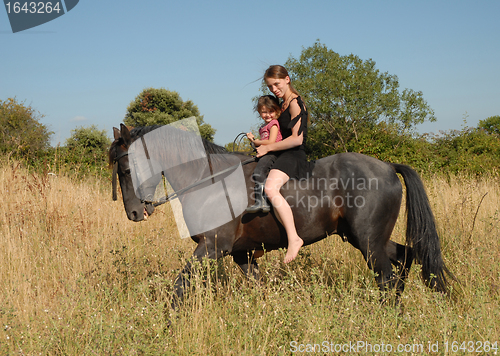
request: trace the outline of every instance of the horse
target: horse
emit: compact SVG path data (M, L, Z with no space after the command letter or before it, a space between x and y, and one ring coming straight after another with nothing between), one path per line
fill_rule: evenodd
M338 235L361 252L369 268L375 272L375 279L381 291L395 290L398 297L402 294L413 260L422 265L421 276L425 284L433 290L444 293L449 293L449 278L454 278L444 263L435 221L424 186L418 174L409 166L381 161L366 155L348 152L329 156L316 160L310 176L300 181L292 179L283 186L281 192L291 206L298 234L304 240L304 246L312 244L334 234ZM287 236L278 216L272 208L270 213L241 213L220 226L192 235L192 239L197 245L190 259L175 280L172 307L176 308L184 297L194 271L192 262L207 258L213 260L230 255L245 274L258 280L260 276L255 254L287 247ZM109 148L109 162L113 169L113 199L117 199L116 189L118 176L124 207L128 218L136 223L154 213L153 203L137 197L132 183L128 150L134 142L158 127L142 127L130 129L121 123L120 129L114 128L114 141ZM175 164L182 162L182 157L191 149L185 145L187 132L172 127L160 153ZM163 175L174 190L184 187L195 186L201 177L194 169L197 163L184 166L182 174L172 174L167 170ZM397 173L402 176L406 189L406 241L404 245L389 240L400 212L403 193L402 185ZM248 154L230 153L222 147L203 139L203 146L207 153L228 155L240 162L247 162ZM248 197L254 191L251 178L256 162L242 166ZM218 209L209 198L196 202L199 216ZM184 209L185 221L193 221L197 219L193 212ZM182 206L189 203L187 196L179 198ZM146 188L155 191L156 181Z

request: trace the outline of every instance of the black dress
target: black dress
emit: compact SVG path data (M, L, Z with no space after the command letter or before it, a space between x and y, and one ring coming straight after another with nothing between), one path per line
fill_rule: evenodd
M272 167L272 169L277 169L288 175L290 179L300 179L307 178L311 172L311 166L307 160L307 158L304 147L305 147L307 135L307 125L308 115L307 110L300 96L291 100L297 100L297 102L301 111L296 117L292 118L289 110L290 105L283 111L278 119L282 136L284 140L292 135L292 129L299 120L301 121L298 134L303 134L303 141L301 145L282 151L275 151L278 157Z

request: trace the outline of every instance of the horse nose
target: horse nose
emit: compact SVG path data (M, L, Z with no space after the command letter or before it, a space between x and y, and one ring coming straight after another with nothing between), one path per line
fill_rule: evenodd
M139 212L135 210L132 210L128 215L129 220L136 221L134 222L141 221L144 219L144 214Z

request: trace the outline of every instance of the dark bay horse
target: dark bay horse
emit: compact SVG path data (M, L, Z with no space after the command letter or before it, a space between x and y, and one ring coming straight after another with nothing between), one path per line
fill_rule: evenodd
M358 153L343 153L316 160L310 178L301 181L291 180L280 190L291 205L298 233L306 246L336 233L360 250L369 267L376 273L376 280L381 290L394 289L400 295L414 259L422 265L422 278L427 285L436 291L448 292L447 276L454 278L444 264L433 214L422 181L414 170L405 165L384 162ZM204 258L217 259L230 254L244 272L259 278L257 264L253 256L254 251L269 251L287 247L287 235L273 209L269 214L241 214L219 227L190 237L198 244L191 258L200 261ZM133 221L140 221L155 211L151 203L141 201L134 192L130 171L128 151L132 143L156 127L148 127L129 129L122 124L120 129L114 128L114 139L109 152L110 164L114 164L113 181L114 198L116 199L116 176L119 180L124 205L128 218ZM403 177L406 188L407 229L405 246L389 240L399 214L403 190L397 173ZM170 160L178 160L189 148L184 146L186 132L173 128L162 153ZM176 300L182 300L193 270L190 260L177 277L174 287ZM200 179L197 175L187 170L184 175L164 174L174 190ZM190 216L184 211L186 221L201 218L205 212L219 209L208 199L196 203L198 207L197 216ZM250 178L256 163L242 166L249 197L254 188ZM224 148L203 140L204 149L211 154L229 154ZM232 154L241 161L249 160L247 155ZM188 203L180 197L181 204ZM392 265L396 266L396 273L393 272Z

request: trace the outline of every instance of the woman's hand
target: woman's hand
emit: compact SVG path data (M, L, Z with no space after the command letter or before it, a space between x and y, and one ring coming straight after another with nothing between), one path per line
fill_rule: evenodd
M253 134L253 133L250 132L246 134L246 135L249 140L253 141L255 138Z
M268 153L270 151L269 146L270 145L262 145L256 148L257 152L257 157L261 157Z

